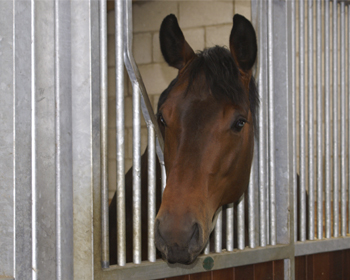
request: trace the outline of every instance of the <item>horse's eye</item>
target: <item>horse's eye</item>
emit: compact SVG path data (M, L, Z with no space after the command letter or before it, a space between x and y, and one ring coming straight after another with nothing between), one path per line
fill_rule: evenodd
M238 132L241 131L247 121L245 119L241 118L242 119L238 119L233 125L232 128L233 130Z
M166 126L166 123L162 115L163 114L159 114L159 119L161 123L165 126Z

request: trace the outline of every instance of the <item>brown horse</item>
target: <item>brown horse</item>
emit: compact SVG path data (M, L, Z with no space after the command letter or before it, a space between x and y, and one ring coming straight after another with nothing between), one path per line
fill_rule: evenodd
M255 32L250 22L242 16L236 14L233 19L233 25L229 41L231 51L218 46L195 53L186 41L174 15L169 15L163 20L160 31L160 40L161 50L166 62L179 70L177 77L162 94L159 101L157 117L165 141L164 155L167 178L166 186L160 207L160 183L157 183L157 206L158 212L155 223L155 242L157 248L168 262L188 264L192 263L204 248L215 225L216 212L221 206L238 200L245 191L248 185L253 154L255 113L258 105L258 97L251 70L256 60L257 48ZM115 218L116 200L114 196L110 209L110 248L111 263L116 263L116 226ZM131 192L131 174L129 171L126 178L127 216L127 225L132 225ZM127 241L127 260L131 260L132 241L130 237ZM142 205L143 220L146 225L147 202L144 198ZM143 247L142 259L146 259L146 229L142 239ZM147 176L146 159L143 155L142 162L142 176ZM147 179L142 178L144 193L147 189ZM160 179L159 165L156 176ZM132 227L126 231L132 233Z

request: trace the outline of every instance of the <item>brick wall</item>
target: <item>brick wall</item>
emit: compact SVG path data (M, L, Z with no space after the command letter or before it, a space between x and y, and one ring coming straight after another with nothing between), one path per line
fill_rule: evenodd
M159 97L162 92L177 75L177 70L168 66L164 61L159 47L159 27L164 17L171 13L176 15L185 37L194 50L200 50L217 45L228 46L229 36L232 26L232 18L235 13L240 13L249 19L251 18L250 0L242 1L188 1L184 2L176 1L133 1L133 26L134 30L133 45L133 53L140 70L154 110L156 110ZM115 137L116 133L115 116L115 76L114 41L114 11L109 11L108 16L108 63L109 103L109 136L108 140L109 156L109 181L110 199L113 195L116 187ZM132 93L130 83L125 73L125 172L132 166ZM142 140L142 153L147 145L147 128L142 118L141 136Z

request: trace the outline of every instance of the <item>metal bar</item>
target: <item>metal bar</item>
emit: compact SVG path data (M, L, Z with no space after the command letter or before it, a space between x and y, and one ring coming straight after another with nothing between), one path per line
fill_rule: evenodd
M325 1L324 4L324 41L325 47L324 51L325 55L325 69L324 73L325 95L325 217L326 231L325 235L327 239L331 237L331 141L330 136L331 132L330 125L331 120L330 119L330 42L330 5L329 1Z
M332 12L333 19L333 236L338 238L339 234L339 167L338 158L339 154L338 139L338 133L339 135L338 126L338 70L338 11L337 0L333 0L333 14Z
M255 195L254 191L254 161L252 164L248 189L248 208L249 222L248 226L249 236L249 247L251 248L255 248L255 206L254 199Z
M126 236L125 209L125 176L124 157L125 153L124 150L125 132L124 127L125 123L124 116L124 71L123 48L123 0L115 0L115 45L116 85L116 149L117 171L117 185L116 189L117 203L117 235L118 257L118 266L124 266L126 262Z
M13 248L14 252L13 259L13 276L17 279L32 279L32 244L32 208L30 195L32 190L31 172L32 164L31 159L31 96L30 92L31 86L31 5L29 1L13 1L13 6L7 12L13 11L11 20L7 25L12 24L13 27L11 37L1 43L1 48L2 56L9 53L3 51L3 46L8 46L13 48L12 57L12 77L6 82L13 87L13 92L7 96L9 100L13 97L12 115L13 143L13 148L9 153L13 152L13 174L11 189L13 185L14 199L14 204L13 217L11 222L14 223L14 233ZM2 78L7 75L5 70L1 75L0 76ZM6 3L1 4L1 8L5 7ZM1 137L1 139L7 139L7 137ZM2 27L2 32L6 29ZM3 89L1 94L3 97Z
M347 14L348 28L347 26L348 34L348 54L347 58L348 66L348 77L347 81L348 87L348 120L350 120L350 35L349 36L350 28L350 5L347 5ZM350 220L350 187L348 187L348 219ZM350 121L348 123L348 151L350 151L349 149L350 145ZM350 174L350 157L349 155L348 162L348 174ZM350 233L350 222L348 224L348 233ZM349 181L350 183L350 179L349 177Z
M124 38L125 42L124 47L124 58L125 64L133 89L133 169L133 230L134 228L133 236L134 240L133 245L133 262L137 264L141 262L141 180L140 175L141 169L140 160L141 156L140 151L140 110L141 108L146 123L150 122L153 124L155 132L157 136L156 151L161 165L163 165L164 159L163 153L164 145L163 138L160 132L157 121L154 114L153 109L139 71L132 55L132 1L123 1L124 5Z
M15 87L15 58L16 42L13 40L15 31L14 19L15 15L15 2L6 1L1 3L0 12L0 23L2 36L1 47L0 84L7 85L2 87L0 97L1 125L0 140L1 145L0 154L0 176L1 180L0 197L0 203L3 215L1 219L0 246L2 253L0 256L0 265L3 275L7 275L13 279L18 278L16 267L16 238L17 240L16 223L20 223L20 215L16 211L16 199L17 187L15 183L16 174L15 170L16 164L16 133L15 122L16 118L15 101L16 96ZM29 211L24 211L25 215L24 218L30 224L31 221ZM31 269L31 260L30 259L25 267L21 266L24 270ZM29 210L31 203L27 196L26 199ZM31 271L27 271L27 278L31 278ZM31 241L26 244L31 250ZM30 137L24 139L29 141L26 143L30 144ZM25 252L21 253L24 259L27 249ZM30 106L27 111L30 116ZM30 183L30 177L25 175ZM26 203L19 203L21 207ZM30 165L26 166L30 171ZM27 116L25 120L30 120ZM30 184L25 184L25 186L30 186ZM30 132L26 134L30 136ZM31 188L27 188L29 192Z
M346 60L345 53L345 3L341 1L340 6L340 92L341 96L340 103L341 139L340 156L341 164L341 175L340 179L341 193L341 235L346 237L346 225L347 221L346 212L346 159L347 156L346 151L346 110L345 81L345 58Z
M295 245L295 256L309 255L312 254L323 253L332 251L336 251L350 249L350 238L348 237L340 237L336 238L332 238L323 240L319 240L302 242L297 242Z
M314 127L313 129L314 115L313 111L314 103L314 95L313 88L314 84L313 81L314 77L313 68L313 20L313 0L308 0L308 80L308 126L308 153L309 151L308 160L308 172L309 180L308 184L309 210L309 220L309 231L308 235L309 240L314 240L315 227L314 222L315 213L314 208L314 151Z
M56 216L56 279L68 279L73 277L74 270L73 265L73 227L74 220L73 219L74 212L73 205L73 161L74 157L73 153L74 149L73 144L73 112L74 104L72 98L74 90L74 84L73 80L74 72L73 66L75 46L67 46L67 42L70 42L74 27L78 30L81 26L73 24L73 20L70 16L71 9L71 3L64 1L54 1L54 85L55 107L55 178L56 184L55 188ZM86 123L84 121L80 125L84 131ZM81 42L85 39L83 34L81 38L75 39ZM90 92L85 87L84 92ZM83 148L85 143L79 143ZM79 169L79 163L74 167ZM88 30L85 26L84 32ZM85 59L82 64L86 63Z
M108 201L109 197L108 186L108 172L107 174L108 166L108 117L108 89L107 66L107 16L106 1L102 0L99 1L100 31L100 79L101 111L101 209L102 213L101 217L102 231L102 268L109 268L109 235L108 212Z
M214 252L216 253L220 253L222 250L222 209L220 209L218 215L217 213L217 218L216 225L214 231Z
M239 200L238 202L237 209L237 224L238 230L237 228L238 236L238 249L243 250L245 247L245 223L244 200L244 195L245 197L244 193Z
M132 28L132 1L128 0L119 0L125 4L124 11L124 23L125 21L124 31L125 37L124 52L125 66L128 72L129 76L131 82L138 85L141 97L141 107L144 118L146 122L152 121L157 138L156 147L157 154L161 165L164 161L163 150L164 152L164 142L163 137L161 133L150 101L144 84L138 68L132 54L132 35L133 37Z
M166 186L166 172L165 165L164 161L162 162L160 162L161 168L161 179L162 195Z
M204 254L206 255L210 253L210 242L209 240L204 250Z
M322 32L321 11L321 0L317 0L316 7L316 89L317 125L317 176L317 238L322 240L323 236L323 160L322 137L322 120L323 116L322 105L322 37L321 30Z
M198 260L191 267L184 269L182 265L175 266L170 269L168 264L162 260L158 260L154 263L144 262L140 265L128 264L124 269L117 266L111 266L111 268L104 271L103 274L104 280L125 279L157 279L166 277L166 278L174 276L186 275L192 273L206 272L203 262L208 256L208 255L202 255L197 258ZM231 268L233 263L236 266L265 262L273 260L279 260L288 258L293 253L292 248L294 251L293 246L279 245L263 248L257 248L253 249L247 248L243 251L223 252L219 254L216 253L208 254L214 261L214 269Z
M258 22L259 37L258 35L259 45L258 43L259 52L258 57L260 61L259 66L259 74L258 78L259 90L259 97L261 101L261 105L259 108L259 115L258 119L259 131L259 135L258 139L259 143L259 214L260 212L259 223L260 232L259 236L260 238L259 242L262 247L266 246L266 198L265 194L266 176L266 170L265 165L266 161L265 152L266 154L265 141L265 107L266 101L262 93L265 92L265 72L263 60L267 55L264 55L265 47L264 40L266 33L264 26L263 14L264 8L264 1L258 1L258 16L259 24Z
M141 203L141 138L141 130L140 107L140 93L138 85L134 83L132 86L133 90L133 168L132 166L133 172L133 262L137 264L141 263Z
M275 149L274 116L274 84L273 73L274 75L273 66L273 8L273 0L268 0L268 17L267 21L268 25L268 70L269 78L268 76L269 90L269 131L269 150L270 174L269 178L270 188L270 245L276 245L277 236L276 233L276 213L275 182Z
M300 194L300 222L299 227L300 241L306 241L306 197L305 193L306 189L306 167L305 160L306 156L305 139L305 94L304 71L305 63L304 59L305 55L304 48L304 0L300 0L299 3L299 93L299 115L300 145L300 151L299 156L300 188L299 190Z
M156 213L156 169L155 134L153 125L150 121L148 124L147 122L148 134L148 259L151 263L156 261L156 251L154 239L154 224Z
M75 187L72 193L74 208L72 203L74 217L71 236L74 227L74 241L71 246L74 250L74 263L72 259L74 276L63 276L62 279L92 279L97 265L101 268L101 250L94 251L93 237L96 232L92 224L95 220L99 235L101 225L100 214L94 217L94 206L98 205L99 209L101 204L100 173L100 140L100 113L100 107L95 104L100 101L100 79L99 38L98 1L57 1L62 5L66 3L71 6L71 10L65 11L67 25L72 28L68 41L61 41L71 49L71 60L67 59L67 68L72 71L65 81L71 88L71 104L66 104L67 112L71 111L72 117L71 125L72 129L72 160L68 161L68 157L62 159L72 163L73 178L70 183ZM98 255L96 266L92 265L94 261L94 254ZM65 34L68 30L62 28L61 34ZM63 203L68 197L62 196ZM69 134L63 130L62 136ZM62 70L62 74L69 73ZM98 200L93 201L96 195ZM98 241L101 245L101 236ZM67 174L63 174L62 179Z
M229 251L233 251L234 245L234 218L233 214L234 215L233 211L234 211L233 203L231 203L227 205L226 212L226 250Z
M31 0L31 6L30 10L31 14L30 22L31 28L31 92L31 189L32 219L32 280L38 279L38 250L37 241L38 243L37 234L37 210L36 212L37 204L37 185L36 178L37 180L36 159L36 115L36 85L35 48L36 43L35 36L35 1ZM62 275L58 272L61 272L62 267L61 262L61 246L56 246L57 251L57 277ZM57 215L59 226L61 221L61 215ZM55 231L58 233L61 233L61 228ZM56 240L59 240L58 245L60 245L61 239L59 238ZM61 206L59 202L58 206ZM61 277L57 278L61 280Z
M291 53L290 57L292 66L291 64L292 72L291 70L292 102L292 119L296 120L296 106L297 108L296 99L296 16L295 1L291 1L290 5L291 9ZM293 219L294 227L294 242L297 241L297 228L298 230L297 221L297 214L298 216L297 207L297 193L298 189L297 180L297 171L296 140L297 142L296 135L296 128L297 122L295 121L295 124L292 125L292 135L293 139L292 144L293 154L292 152L293 161L292 165L293 187L293 213L294 221Z
M56 0L55 3L55 91L56 125L55 129L56 137L56 149L55 153L56 159L56 217L56 229L57 265L57 270L56 275L57 279L61 279L61 275L62 273L60 264L61 260L60 256L61 254L60 250L61 248L60 244L61 236L61 227L60 214L61 210L60 199L60 194L61 176L60 171L59 173L61 160L60 159L61 155L60 150L60 132L60 106L60 88L59 79L60 81L59 46L59 2Z

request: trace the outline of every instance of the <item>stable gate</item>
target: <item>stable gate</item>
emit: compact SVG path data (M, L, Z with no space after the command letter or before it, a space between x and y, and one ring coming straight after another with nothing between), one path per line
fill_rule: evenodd
M133 166L137 174L140 170L140 110L148 124L149 162L154 165L156 153L162 163L162 142L150 103L132 54L131 1L116 0L116 101L118 222L121 229L118 233L118 265L109 266L107 156L107 67L106 2L94 0L70 1L15 1L1 1L0 8L0 108L1 130L0 247L0 279L155 279L206 271L204 260L213 260L213 270L274 260L284 260L284 279L294 279L294 260L296 256L350 248L349 189L350 97L350 47L350 12L348 3L333 1L251 1L253 22L258 36L258 62L255 74L261 99L259 121L251 180L247 197L241 199L238 205L238 244L233 244L233 227L227 229L229 243L226 249L221 246L221 216L215 230L215 248L208 248L192 267L178 266L171 268L161 260L156 260L152 229L149 233L149 260L141 263L140 250L141 217L139 191L134 191L134 234L133 263L125 263L124 161L123 62L132 81L134 118ZM149 222L151 228L155 216L154 187L154 169L150 171ZM227 224L233 224L233 209L232 204L227 212ZM134 176L134 189L139 190L140 183L139 176ZM249 238L245 241L244 227L248 228ZM248 200L248 211L244 212L244 199ZM244 225L244 213L248 213L248 225ZM163 166L162 179L165 186L165 171ZM307 21L307 38L305 31L305 17Z

